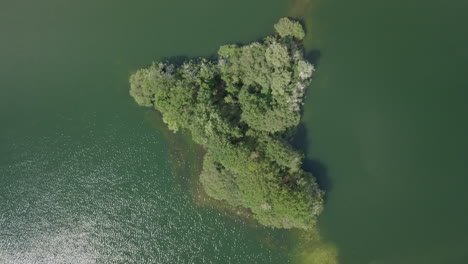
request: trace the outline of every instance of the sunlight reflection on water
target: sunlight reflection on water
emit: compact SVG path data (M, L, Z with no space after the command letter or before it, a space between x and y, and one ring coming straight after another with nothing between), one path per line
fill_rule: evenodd
M13 143L8 147L13 150L7 161L0 162L0 174L2 178L0 212L0 263L198 263L236 263L248 261L252 263L271 263L282 260L281 254L258 243L253 232L239 219L226 218L220 212L207 208L196 208L188 190L182 190L176 181L177 177L170 176L175 173L168 162L164 143L156 138L152 129L143 134L134 128L131 133L134 137L120 137L117 128L89 134L82 140L77 140L59 133L39 139L25 138L20 143Z

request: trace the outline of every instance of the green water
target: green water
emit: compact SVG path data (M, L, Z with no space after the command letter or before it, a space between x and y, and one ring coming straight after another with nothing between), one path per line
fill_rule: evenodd
M343 263L400 264L468 264L468 162L468 124L467 119L468 73L468 37L466 33L468 1L417 1L413 0L371 1L321 0L313 4L308 20L312 26L313 46L320 51L316 77L305 106L308 157L324 165L317 171L328 179L323 180L329 189L326 209L320 220L320 231L337 246Z
M308 13L306 0L299 0L292 10L290 0L109 1L16 0L0 2L0 263L287 263L297 257L290 233L256 227L241 219L200 204L192 195L192 178L198 169L199 149L168 133L157 114L137 106L128 95L128 75L162 57L211 56L219 45L232 42L249 42L272 32L272 25L278 18L293 12L304 17L312 38L307 48L321 51L310 53L318 60L316 77L308 94L300 137L308 156L306 166L312 168L328 190L326 209L319 222L320 231L326 241L336 246L342 263L385 264L423 264L468 263L468 199L467 139L468 125L464 118L468 109L465 73L468 68L467 1L371 1L313 0Z

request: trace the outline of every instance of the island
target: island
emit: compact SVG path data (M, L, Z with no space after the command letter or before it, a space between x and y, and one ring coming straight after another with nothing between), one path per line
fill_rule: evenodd
M150 67L139 70L130 76L130 94L139 105L153 108L160 112L164 121L173 132L184 130L189 131L194 141L206 148L200 180L206 193L212 198L225 201L232 206L247 208L258 222L266 226L277 228L296 228L310 230L314 226L317 217L323 209L323 199L324 191L320 189L313 175L301 168L304 155L290 145L290 141L300 121L305 89L309 85L314 68L312 64L305 60L302 42L305 34L302 24L292 19L282 17L274 27L276 31L275 35L266 37L260 42L254 42L247 45L228 45L220 46L216 59L192 59L179 64L170 61L154 62Z

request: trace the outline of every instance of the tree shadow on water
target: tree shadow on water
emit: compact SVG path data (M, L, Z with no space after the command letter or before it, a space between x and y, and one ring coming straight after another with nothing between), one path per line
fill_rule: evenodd
M179 55L175 56L163 57L159 60L156 61L158 61L170 64L173 64L174 66L179 67L183 65L184 63L189 62L194 62L196 63L201 61L202 60L206 60L215 63L216 63L218 58L217 53L218 52L208 55L195 56Z
M307 149L310 144L307 135L307 129L304 123L300 123L293 138L292 139L291 144L296 148L307 154L303 161L302 168L306 171L312 173L316 179L321 189L325 191L325 195L324 199L326 200L329 192L332 187L332 183L328 175L328 169L320 160L311 158L310 159L311 153L307 153Z
M182 65L184 63L191 60L193 60L196 58L191 58L185 55L177 55L179 56L162 57L159 61L163 62L167 62L174 65L178 67Z
M319 64L320 59L322 55L321 51L317 49L312 49L314 50L307 51L304 56L306 60L314 65L315 69L317 69Z

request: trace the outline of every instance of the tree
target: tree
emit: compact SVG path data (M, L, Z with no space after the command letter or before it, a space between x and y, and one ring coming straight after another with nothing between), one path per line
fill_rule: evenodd
M297 22L285 17L286 18L281 18L278 23L274 26L278 34L283 38L289 36L291 36L299 40L303 39L305 35L305 33L301 25Z

